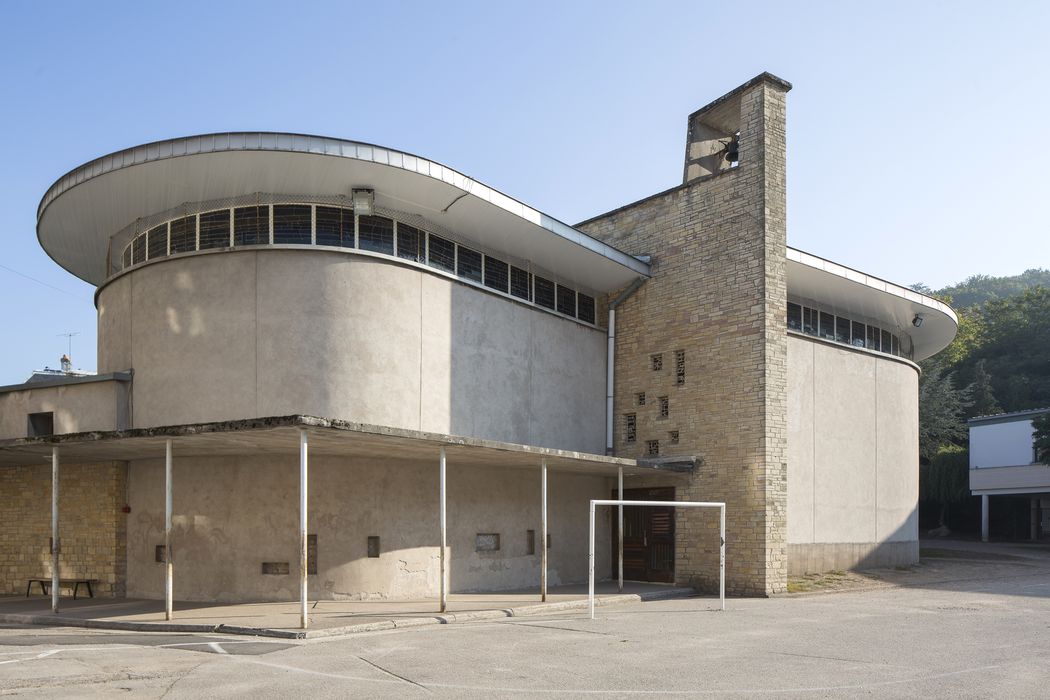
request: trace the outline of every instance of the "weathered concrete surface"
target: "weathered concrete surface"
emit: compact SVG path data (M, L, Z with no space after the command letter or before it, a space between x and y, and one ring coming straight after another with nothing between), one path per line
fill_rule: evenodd
M851 568L909 564L918 561L918 373L912 365L867 352L793 335L788 337L788 515L789 571L793 574Z
M42 696L133 693L145 697L192 698L222 694L258 698L303 697L513 697L669 695L731 697L1044 697L1050 641L1044 630L1050 610L1050 564L1045 553L1027 562L983 563L983 573L943 560L942 577L919 586L853 593L732 600L723 614L710 599L670 600L604 608L592 622L581 611L479 624L438 625L323 640L286 641L215 635L153 635L61 629L0 629L0 674L3 689Z
M54 412L54 433L71 433L100 430L116 430L128 427L130 382L114 379L104 381L81 382L55 386L39 385L28 385L25 389L0 393L0 440L27 436L28 413Z
M193 601L235 601L296 600L298 596L298 462L296 456L249 455L223 458L181 457L174 462L174 591L177 599ZM317 535L317 575L309 578L311 598L355 600L385 599L406 600L437 596L439 579L438 512L437 454L429 465L392 459L349 459L320 455L310 459L309 533ZM488 467L462 466L450 459L447 478L451 591L510 590L538 584L540 575L540 469L502 469L497 461ZM548 477L548 516L551 539L548 573L550 585L587 581L588 500L608 496L609 478L551 471ZM155 548L163 542L164 498L163 460L133 461L130 468L127 564L127 595L139 598L163 598L163 565L155 561ZM597 521L597 570L604 576L610 571L610 511ZM500 551L475 552L475 537L479 532L500 534ZM262 562L288 562L288 575L262 575ZM381 556L367 557L367 537L380 537ZM534 531L535 553L526 552L528 529Z
M604 452L605 333L396 262L315 250L256 249L170 259L132 271L99 290L99 371L136 368L133 425L141 427L298 413L330 416L350 421L600 453Z

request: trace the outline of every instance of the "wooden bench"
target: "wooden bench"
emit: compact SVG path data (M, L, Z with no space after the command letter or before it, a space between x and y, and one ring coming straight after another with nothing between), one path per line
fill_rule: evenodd
M59 579L59 587L73 587L73 599L76 600L78 595L80 585L85 585L87 589L89 596L93 598L93 594L92 583L98 583L98 579ZM47 597L49 588L52 583L52 578L33 578L28 581L26 597L30 596L31 589L34 583L38 584L43 594Z

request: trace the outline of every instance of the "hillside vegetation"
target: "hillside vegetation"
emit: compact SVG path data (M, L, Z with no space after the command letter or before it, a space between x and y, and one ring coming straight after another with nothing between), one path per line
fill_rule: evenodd
M1050 269L1032 269L1013 277L973 276L961 283L935 291L917 283L916 289L943 299L954 307L960 318L959 332L952 344L939 354L922 362L923 374L920 384L921 453L926 460L947 446L966 446L965 420L972 416L1050 406Z
M975 416L1050 406L1050 269L1033 269L1012 277L972 276L963 282L936 291L918 283L914 289L939 297L954 307L961 321L956 339L941 353L920 363L923 369L919 391L920 425L920 499L934 509L940 527L976 528L976 515L968 484L968 431L965 421Z

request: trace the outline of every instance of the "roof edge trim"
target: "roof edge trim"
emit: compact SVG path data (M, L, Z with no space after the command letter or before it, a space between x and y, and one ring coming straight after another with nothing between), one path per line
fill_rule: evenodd
M253 131L249 132L219 132L166 139L128 148L99 157L71 170L54 182L41 198L37 211L37 235L40 240L39 225L48 206L60 196L78 185L102 175L136 165L174 158L211 153L252 151L285 152L348 158L385 165L436 179L500 208L559 237L581 246L641 275L651 276L650 265L520 201L440 163L413 154L368 143L315 135L280 132Z

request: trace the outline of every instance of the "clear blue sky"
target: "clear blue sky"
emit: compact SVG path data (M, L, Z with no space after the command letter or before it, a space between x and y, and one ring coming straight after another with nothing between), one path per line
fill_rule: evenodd
M0 385L22 381L32 369L56 363L67 342L57 334L74 330L74 364L89 370L95 367L93 288L55 266L35 242L35 208L47 186L68 170L99 155L144 142L192 133L258 129L315 133L384 144L441 161L570 224L677 184L681 177L686 114L766 69L794 83L789 99L789 244L900 283L925 282L936 288L978 273L1004 275L1050 265L1050 230L1046 207L1050 158L1050 100L1045 86L1050 60L1050 3L877 2L771 3L656 2L294 3L243 2L113 3L11 2L0 3L0 131L3 228L0 232Z

